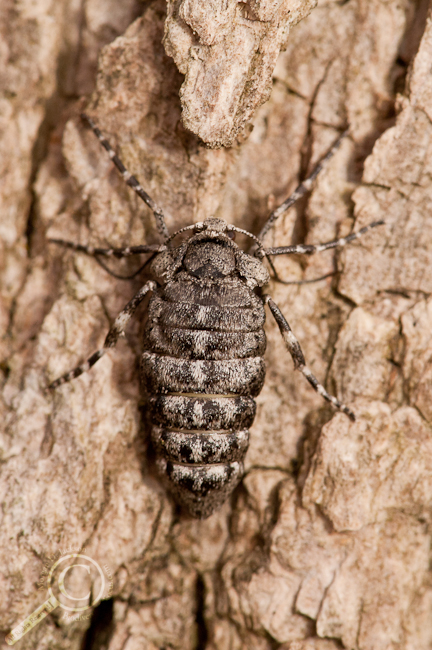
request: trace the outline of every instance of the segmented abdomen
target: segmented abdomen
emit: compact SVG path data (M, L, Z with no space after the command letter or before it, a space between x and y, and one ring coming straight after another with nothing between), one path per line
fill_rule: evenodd
M158 291L150 301L141 371L152 410L152 439L158 458L159 468L168 479L174 496L196 517L206 518L225 500L243 475L243 460L248 447L249 429L254 419L256 407L253 397L261 391L265 375L263 355L266 343L263 327L265 316L262 302L240 279L231 277L216 281L197 279L182 271L176 278Z

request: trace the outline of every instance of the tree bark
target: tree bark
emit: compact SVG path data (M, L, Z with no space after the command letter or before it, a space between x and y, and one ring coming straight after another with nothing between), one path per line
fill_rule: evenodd
M167 53L172 56L178 68L186 76L180 91L183 124L210 147L230 146L249 120L253 117L255 110L269 98L272 87L272 75L279 52L285 47L290 29L307 16L316 4L316 0L251 0L244 2L229 0L210 0L204 4L198 0L169 0L165 28L164 43Z
M254 115L248 132L229 149L209 150L182 125L179 91L184 79L162 46L166 8L163 2L24 1L17 5L10 0L2 8L2 43L0 269L1 383L1 628L6 634L48 598L45 576L61 553L78 548L113 576L113 587L88 619L71 621L60 607L18 641L20 648L116 649L205 648L209 650L429 650L432 646L430 543L432 479L431 393L432 257L432 14L426 0L323 2L293 29L274 70L272 96ZM356 423L329 408L294 369L275 323L268 318L267 381L260 396L242 483L222 509L203 522L183 517L155 476L137 378L143 309L123 341L88 373L51 393L45 387L101 347L110 323L145 280L145 275L124 282L111 277L90 257L46 243L50 236L98 246L126 246L159 241L152 214L125 184L79 115L85 107L127 165L165 212L170 231L214 215L257 234L271 209L287 197L349 124L350 133L317 180L312 193L278 221L267 241L272 245L327 241L381 219L386 223L335 255L332 250L306 259L277 257L274 264L283 280L309 280L336 271L328 280L298 286L271 282L268 290L289 320L315 376L357 413ZM114 270L127 275L140 264L110 261Z

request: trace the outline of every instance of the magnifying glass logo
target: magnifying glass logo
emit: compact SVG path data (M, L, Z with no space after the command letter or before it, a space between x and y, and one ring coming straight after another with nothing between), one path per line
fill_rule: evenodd
M59 607L68 612L82 612L97 605L103 597L106 585L104 573L98 563L88 556L77 553L65 555L59 558L50 569L47 581L49 597L46 601L13 629L6 637L7 645L13 645L31 629L41 622L47 615Z

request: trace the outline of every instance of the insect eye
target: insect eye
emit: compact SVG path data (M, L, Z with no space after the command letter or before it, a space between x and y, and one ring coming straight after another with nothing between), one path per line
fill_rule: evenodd
M231 240L235 240L236 238L236 233L234 231L230 231L226 234L228 234L228 236Z

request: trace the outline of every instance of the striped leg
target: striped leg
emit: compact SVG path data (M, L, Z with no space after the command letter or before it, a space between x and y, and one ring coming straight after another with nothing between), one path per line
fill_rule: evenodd
M258 238L262 240L278 218L293 205L311 189L314 181L322 170L326 163L337 151L344 137L348 136L348 128L336 141L330 150L314 169L308 178L303 181L283 203L273 210L259 234Z
M121 174L125 181L146 204L153 212L156 221L157 229L165 241L170 236L165 222L165 218L162 210L145 191L137 179L128 171L107 140L103 136L101 132L90 117L83 113L81 115L83 120L87 122L107 152L110 158Z
M86 362L52 382L49 387L51 389L68 382L86 372L104 355L109 348L114 348L119 339L124 333L127 325L129 321L134 314L137 308L149 291L155 291L157 284L153 281L149 281L144 285L119 314L115 320L106 337L103 348L95 352L88 358Z
M321 244L309 245L305 244L271 248L264 249L263 252L266 255L298 254L311 254L324 251L326 250L345 246L346 244L358 239L373 228L380 225L384 225L384 221L380 220L372 223L351 234L346 237Z
M264 295L263 300L269 307L273 316L277 323L286 346L293 359L295 369L299 370L316 391L325 399L334 405L338 409L345 413L353 422L356 419L354 413L346 406L340 402L334 396L330 395L318 381L306 365L305 359L299 343L295 337L287 321L277 306L269 295Z
M163 245L158 244L150 245L145 245L133 246L122 248L100 248L83 245L68 241L59 239L48 239L49 242L57 244L73 250L85 253L91 256L103 256L121 258L136 255L155 252L161 252L167 248Z
M267 260L272 270L273 274L273 279L278 282L285 285L298 285L309 284L321 281L330 277L337 275L337 272L331 272L319 277L310 280L288 281L283 280L279 275L270 257L268 257Z

